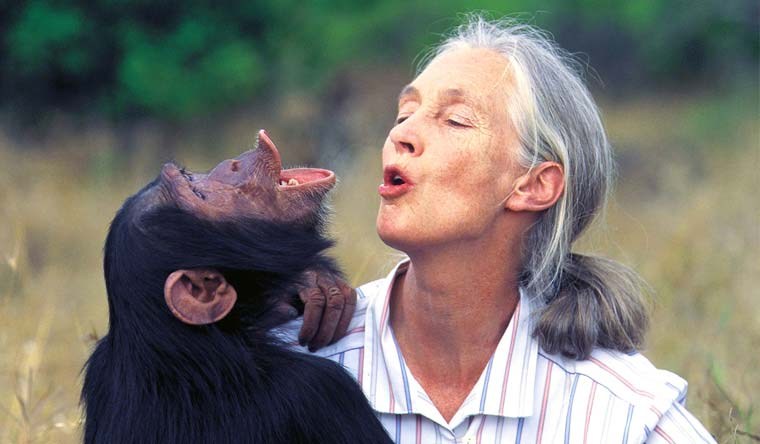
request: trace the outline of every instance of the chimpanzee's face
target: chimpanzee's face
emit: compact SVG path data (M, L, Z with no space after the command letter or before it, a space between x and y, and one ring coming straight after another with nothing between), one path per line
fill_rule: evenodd
M180 207L202 216L215 220L234 218L238 216L259 216L269 220L288 222L305 218L317 212L324 196L335 184L335 176L333 172L323 169L301 168L282 170L281 159L276 147L262 129L258 136L258 149L245 152L236 158L223 161L206 174L193 173L170 163L163 167L160 180L170 196Z

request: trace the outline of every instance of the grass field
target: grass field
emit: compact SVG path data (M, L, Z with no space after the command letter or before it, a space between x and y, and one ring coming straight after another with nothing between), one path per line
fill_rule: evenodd
M758 442L751 435L760 435L760 289L760 142L756 94L659 97L602 103L610 136L619 154L620 178L614 199L606 215L606 225L599 224L578 248L607 254L635 267L653 287L653 324L645 353L658 366L678 373L690 382L689 407L721 442ZM204 168L249 146L257 128L268 122L256 112L215 127L215 138L198 139L204 129L176 128L175 134L185 134L166 151L161 150L164 140L149 128L131 135L143 149L126 155L119 147L122 134L103 125L79 127L63 124L42 135L0 133L0 443L72 443L80 440L78 395L82 368L95 339L107 329L107 311L101 264L101 250L108 223L123 199L157 173L161 159L175 157L191 167ZM333 231L338 241L335 252L354 285L384 274L396 257L375 236L376 187L380 180L379 152L381 128L371 127L351 163L337 169L342 182L333 194ZM288 160L289 133L275 124L270 131ZM358 107L354 121L372 121L372 106ZM222 148L212 153L204 150L213 143Z

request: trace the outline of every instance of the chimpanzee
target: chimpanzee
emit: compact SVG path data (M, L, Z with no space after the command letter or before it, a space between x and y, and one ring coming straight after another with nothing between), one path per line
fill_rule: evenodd
M82 399L85 409L84 443L391 443L356 383L337 363L288 349L268 330L288 316L289 295L298 293L305 272L338 277L337 267L323 252L332 244L323 233L323 198L336 181L332 171L306 168L282 170L279 153L264 131L259 132L258 148L223 162L207 174L195 174L169 163L164 166L158 178L126 201L113 220L105 245L104 268L109 307L109 332L98 343L86 365Z

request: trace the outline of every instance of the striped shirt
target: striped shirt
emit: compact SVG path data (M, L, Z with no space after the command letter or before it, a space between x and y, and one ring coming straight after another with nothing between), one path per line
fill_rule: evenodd
M355 377L391 438L398 444L457 443L487 444L496 443L715 443L714 439L684 407L687 382L675 374L656 368L641 354L628 355L607 350L595 350L588 360L580 361L545 353L532 335L530 299L523 294L507 328L476 384L450 422L444 419L406 365L389 324L389 301L393 280L408 262L402 262L385 278L359 287L357 308L347 337L316 352L341 364ZM300 325L293 323L283 329L290 338L294 338Z

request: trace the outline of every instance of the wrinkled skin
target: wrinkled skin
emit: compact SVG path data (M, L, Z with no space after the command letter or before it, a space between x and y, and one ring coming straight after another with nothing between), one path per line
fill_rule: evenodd
M314 351L343 337L346 332L356 305L356 292L339 277L327 272L310 270L305 273L305 281L299 292L299 298L305 304L303 325L299 334L299 344L308 345L310 350Z
M175 201L195 214L202 214L211 219L226 219L238 216L257 216L276 221L289 222L309 216L317 211L324 196L335 184L335 175L329 170L305 168L282 170L280 156L275 146L262 129L258 138L258 149L245 152L236 158L223 161L206 174L190 172L173 164L165 164L160 176Z
M335 185L335 174L329 170L308 168L282 169L280 156L274 144L263 130L258 135L258 149L245 152L234 159L224 160L207 173L194 173L170 163L163 167L160 177L165 186L163 190L170 195L163 197L173 200L181 207L212 220L227 220L245 216L255 216L284 223L306 221L318 214L325 194ZM314 269L306 272L302 278L303 285L299 286L297 296L303 306L292 304L292 298L282 297L282 303L274 309L280 313L272 318L278 322L284 322L295 317L303 310L304 320L298 342L314 351L344 336L356 304L356 293L342 278L329 270Z

